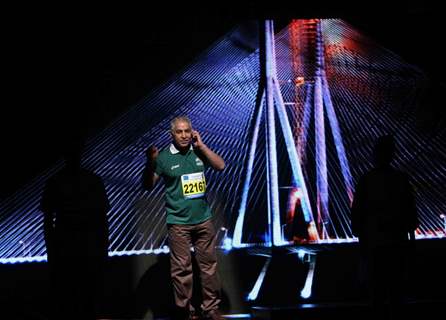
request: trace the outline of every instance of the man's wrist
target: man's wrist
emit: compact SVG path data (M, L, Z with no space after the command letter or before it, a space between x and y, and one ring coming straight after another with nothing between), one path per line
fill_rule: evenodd
M147 163L146 164L150 170L151 169L153 172L156 168L156 160L152 159L147 159Z
M198 146L197 147L198 150L202 152L206 150L207 149L209 148L203 143Z

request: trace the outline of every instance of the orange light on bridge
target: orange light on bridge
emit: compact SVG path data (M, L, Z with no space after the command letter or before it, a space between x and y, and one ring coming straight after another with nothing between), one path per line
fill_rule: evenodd
M297 77L295 80L295 84L296 86L300 86L304 84L305 82L305 78L303 77Z

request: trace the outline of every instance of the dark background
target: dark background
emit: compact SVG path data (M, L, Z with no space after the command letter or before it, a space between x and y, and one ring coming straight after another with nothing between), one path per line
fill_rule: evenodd
M340 4L322 5L303 4L298 1L275 1L270 4L260 4L255 1L232 3L227 1L223 3L212 3L180 5L174 2L158 3L150 6L127 8L107 4L93 8L45 6L4 8L1 35L3 92L1 96L1 169L0 200L5 198L58 159L60 146L68 136L80 134L87 137L93 136L102 130L106 125L149 93L151 89L162 83L239 22L249 19L275 18L277 31L294 18L341 18L347 20L365 34L427 72L432 79L431 102L424 112L431 118L444 115L445 107L439 93L444 87L443 73L446 67L442 49L445 27L438 6L410 1L403 5L374 2L359 2L354 6Z

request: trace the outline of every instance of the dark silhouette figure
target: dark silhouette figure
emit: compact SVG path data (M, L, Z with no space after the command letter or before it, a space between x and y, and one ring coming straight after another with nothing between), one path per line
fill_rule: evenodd
M101 300L104 274L108 255L108 235L107 212L109 208L109 204L102 178L81 166L81 157L83 146L81 139L75 138L65 144L63 148L63 153L65 160L65 167L47 181L41 201L41 209L44 214L44 232L50 275L52 294L51 300L53 315L55 319L95 319L96 310Z
M172 283L169 271L170 269L169 255L159 254L157 256L157 260L143 275L140 280L132 298L132 309L134 318L141 319L147 318L146 314L150 312L154 319L165 318L171 315L171 313L175 306L173 294ZM158 288L155 291L154 288Z
M387 135L378 139L374 149L375 165L371 170L361 177L357 185L351 212L353 234L359 238L361 263L365 282L367 287L371 304L375 312L380 313L388 309L388 316L393 316L400 311L405 298L406 286L408 279L408 254L413 248L415 237L414 232L418 225L418 221L414 195L407 175L395 169L390 165L395 152L395 144L393 136Z

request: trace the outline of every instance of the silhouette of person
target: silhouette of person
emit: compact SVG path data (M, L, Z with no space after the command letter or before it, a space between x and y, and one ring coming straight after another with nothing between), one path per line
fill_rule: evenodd
M362 176L357 184L351 212L353 234L358 237L359 241L361 263L365 268L364 274L370 300L373 310L378 313L384 311L387 303L389 307L389 315L396 313L404 301L405 285L408 279L408 255L415 241L415 231L418 225L418 221L414 194L408 176L404 173L394 169L391 165L395 152L395 142L393 136L388 135L378 138L374 150L375 166L368 172Z
M173 286L165 284L171 284L170 279L170 268L169 255L163 254L158 254L156 263L149 268L140 279L132 297L133 307L132 309L135 310L135 318L142 319L147 319L150 313L154 319L167 318L172 315L172 310L174 307ZM153 288L160 288L154 291Z
M56 319L95 319L95 314L102 292L102 284L108 253L108 227L106 214L109 209L109 204L102 178L81 166L81 158L83 147L83 140L78 137L72 137L62 146L62 151L65 161L65 166L47 181L41 199L41 209L44 214L44 235L51 281L52 301L56 304L52 307L53 315Z

